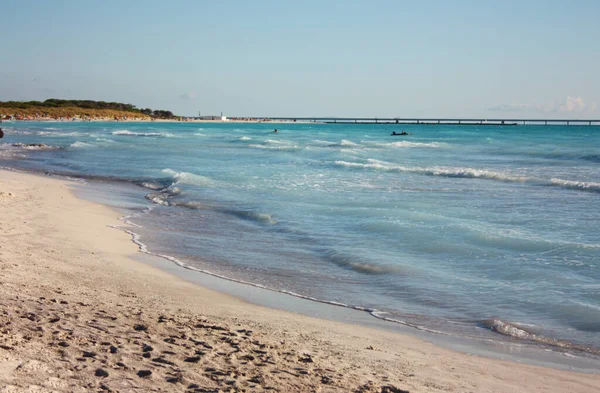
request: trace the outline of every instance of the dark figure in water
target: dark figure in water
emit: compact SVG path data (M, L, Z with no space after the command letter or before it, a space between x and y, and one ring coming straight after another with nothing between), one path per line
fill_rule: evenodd
M276 129L272 132L277 133L279 131Z
M3 138L4 134L4 133L0 127L0 139Z
M403 131L400 133L398 133L394 131L391 135L394 136L399 136L410 135L407 132Z

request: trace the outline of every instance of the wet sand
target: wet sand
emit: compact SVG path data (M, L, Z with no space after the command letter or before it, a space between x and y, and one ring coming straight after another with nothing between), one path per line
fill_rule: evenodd
M194 284L134 259L140 253L128 234L109 226L121 224L118 213L104 206L76 198L72 192L73 182L8 171L0 171L0 392L136 392L159 391L196 392L540 392L594 392L600 384L600 375L570 372L464 354L441 348L410 336L338 322L322 320L254 305Z

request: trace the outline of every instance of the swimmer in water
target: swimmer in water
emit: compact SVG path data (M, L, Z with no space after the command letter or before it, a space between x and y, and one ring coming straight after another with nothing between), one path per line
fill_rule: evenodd
M276 129L272 132L277 133L279 131Z

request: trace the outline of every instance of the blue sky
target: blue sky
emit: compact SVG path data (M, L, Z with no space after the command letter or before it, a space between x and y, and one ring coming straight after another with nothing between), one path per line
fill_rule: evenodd
M0 100L42 100L48 98L92 99L127 102L142 107L167 109L185 115L224 113L228 115L281 116L500 117L583 118L600 117L600 1L378 1L182 1L93 1L0 0L1 20Z

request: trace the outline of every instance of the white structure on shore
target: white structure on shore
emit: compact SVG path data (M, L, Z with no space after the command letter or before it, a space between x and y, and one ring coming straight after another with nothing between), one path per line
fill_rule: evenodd
M200 120L217 121L229 121L226 116L223 115L223 113L222 111L220 116L201 116L199 111L199 115L196 119Z

